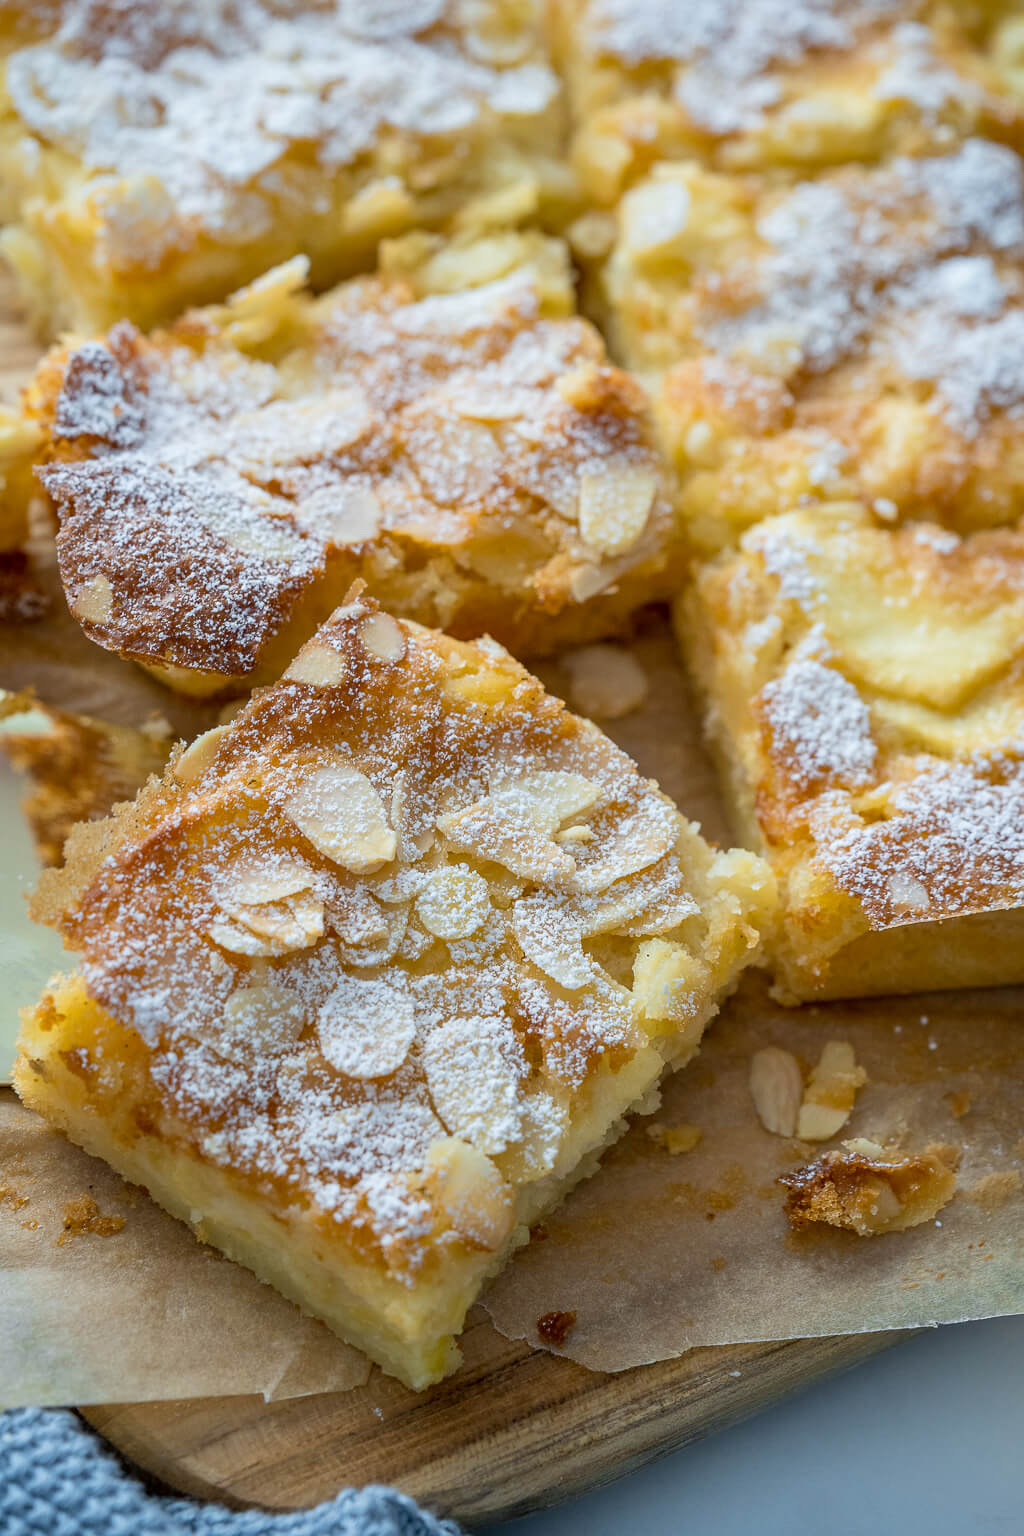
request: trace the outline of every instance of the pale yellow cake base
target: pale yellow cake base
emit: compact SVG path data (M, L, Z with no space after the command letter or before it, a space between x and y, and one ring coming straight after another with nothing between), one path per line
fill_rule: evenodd
M41 1003L24 1014L13 1081L21 1099L84 1150L106 1162L130 1182L144 1186L159 1205L191 1227L198 1237L253 1272L416 1391L449 1374L462 1360L455 1338L483 1285L529 1237L529 1226L558 1203L573 1186L596 1171L601 1152L627 1130L626 1112L652 1113L658 1104L657 1084L667 1065L676 1069L691 1058L717 1003L709 996L686 1034L657 1042L670 1061L653 1045L637 1053L624 1069L596 1078L554 1170L544 1179L519 1187L512 1234L499 1252L446 1252L442 1262L406 1285L367 1260L306 1205L276 1203L228 1170L206 1159L192 1140L171 1140L154 1127L146 1132L144 1045L87 996L81 977L57 978Z

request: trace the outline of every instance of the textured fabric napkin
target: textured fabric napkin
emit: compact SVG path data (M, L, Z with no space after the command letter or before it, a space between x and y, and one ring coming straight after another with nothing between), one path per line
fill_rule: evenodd
M333 1500L307 1511L275 1515L253 1510L236 1512L217 1505L151 1494L124 1468L112 1452L69 1411L20 1408L0 1415L0 1536L462 1536L456 1524L436 1519L395 1490L375 1486L341 1491Z

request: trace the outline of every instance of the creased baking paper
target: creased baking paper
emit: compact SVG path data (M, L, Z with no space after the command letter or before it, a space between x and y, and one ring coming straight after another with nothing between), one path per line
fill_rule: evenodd
M677 1354L696 1344L897 1328L1024 1310L1024 995L1002 991L785 1010L773 1004L756 976L728 1004L694 1065L668 1085L655 1124L696 1126L702 1135L695 1149L672 1157L639 1120L592 1180L579 1188L499 1277L484 1303L501 1332L537 1343L536 1320L550 1311L576 1312L577 1321L561 1352L597 1369L615 1370ZM15 1192L0 1202L0 1402L91 1402L255 1392L282 1397L339 1388L365 1380L366 1362L249 1275L216 1256L104 1167L64 1143L6 1095L0 1097L0 1180ZM870 1078L842 1135L898 1136L910 1150L936 1141L957 1150L960 1192L934 1225L871 1240L836 1232L793 1236L787 1226L776 1175L803 1162L809 1150L761 1130L747 1087L750 1054L764 1044L781 1044L811 1065L827 1038L850 1040ZM691 707L666 634L656 629L633 647L651 682L646 706L606 728L716 841L728 837ZM124 1229L107 1237L85 1232L58 1246L65 1206L88 1192L103 1216L124 1215ZM67 706L25 668L18 683L35 682L42 698ZM539 669L556 692L567 682L559 666ZM121 698L117 719L138 720Z
M197 1241L186 1226L158 1209L142 1191L128 1185L104 1164L73 1147L18 1102L11 1090L2 1090L0 1104L0 1408L24 1404L89 1403L262 1393L269 1399L352 1387L367 1380L369 1361L246 1271Z

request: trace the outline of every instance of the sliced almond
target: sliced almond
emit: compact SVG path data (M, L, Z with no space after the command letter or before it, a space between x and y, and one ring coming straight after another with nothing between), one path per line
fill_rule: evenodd
M625 460L603 463L598 470L581 474L579 490L579 524L581 537L590 548L605 556L614 557L625 553L637 543L643 533L658 490L658 477L650 467Z
M795 1134L803 1093L803 1079L798 1061L790 1052L774 1047L766 1047L756 1052L751 1059L749 1081L751 1093L759 1119L766 1130L779 1136L790 1137Z
M594 719L618 719L638 708L646 697L648 689L646 674L631 654L622 647L606 644L593 644L568 652L560 660L569 678L569 702L579 713Z
M489 797L492 803L511 816L532 824L550 837L569 818L575 819L593 807L601 796L601 785L577 773L557 770L539 769L511 778L503 778L491 784Z
M345 658L331 646L314 638L303 647L283 675L285 681L302 682L324 687L336 686L344 679L346 668Z
M854 1106L857 1091L867 1080L866 1072L856 1064L853 1047L848 1042L830 1041L824 1047L821 1057L810 1078L798 1116L797 1135L801 1140L822 1141L834 1137L846 1122Z
M445 1137L433 1143L427 1154L425 1171L428 1187L456 1233L473 1246L489 1251L500 1250L513 1228L513 1208L511 1190L492 1161L478 1148L457 1137Z
M101 574L91 579L80 587L71 601L69 606L77 618L86 623L104 624L109 622L113 613L113 589L108 578Z
M200 779L215 758L227 729L227 725L218 725L198 736L182 753L173 765L173 775L182 783L191 784Z
M349 764L335 763L311 772L283 804L283 812L324 856L355 874L365 874L376 870L395 857L397 836L388 825L382 800L366 776Z
M462 811L445 814L438 819L438 828L454 848L500 865L525 879L544 885L561 885L573 877L576 868L574 859L532 824L504 811L489 797Z
M298 1039L305 1021L302 999L291 989L272 981L252 983L233 992L226 1002L221 1022L212 1044L218 1054L230 1060L246 1063L261 1055L285 1049Z
M397 1070L405 1060L416 1034L416 1022L412 999L404 979L382 977L370 979L344 976L318 1011L317 1024L320 1047L326 1061L339 1072L353 1078L368 1079L387 1075Z
M595 964L582 949L582 931L578 920L565 903L545 892L526 897L514 903L512 923L513 930L525 956L545 974L568 990L575 991L590 984L596 975Z
M518 1138L521 1131L520 1080L525 1074L525 1063L519 1043L507 1022L499 1017L455 1017L432 1031L424 1044L423 1063L435 1110L450 1133L466 1141L483 1153L499 1153Z
M406 650L405 638L399 624L388 614L379 612L370 616L362 625L359 632L362 643L367 652L378 660L391 663L401 660Z
M439 868L428 875L418 895L416 906L418 916L428 932L444 940L456 940L468 937L479 929L491 911L488 885L481 875L466 866L459 865Z
M312 888L314 876L308 865L296 860L271 859L239 863L222 874L215 887L215 898L222 914L207 927L207 934L221 947L239 955L272 957L311 947L323 934L323 904Z

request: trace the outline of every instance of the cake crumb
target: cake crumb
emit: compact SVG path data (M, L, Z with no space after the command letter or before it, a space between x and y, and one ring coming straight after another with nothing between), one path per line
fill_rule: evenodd
M703 1132L699 1127L689 1124L681 1124L672 1126L656 1123L648 1126L646 1130L647 1137L673 1156L691 1151L697 1147L702 1140Z
M1018 1169L991 1172L963 1193L966 1198L986 1211L991 1211L1004 1204L1006 1200L1024 1188L1024 1181Z
M569 1335L576 1326L577 1312L573 1311L554 1311L544 1314L537 1322L537 1333L543 1343L557 1348L564 1345Z
M57 1242L61 1247L75 1237L86 1235L109 1236L120 1232L125 1226L125 1217L101 1215L97 1202L89 1196L83 1196L65 1203L62 1222L63 1231Z

